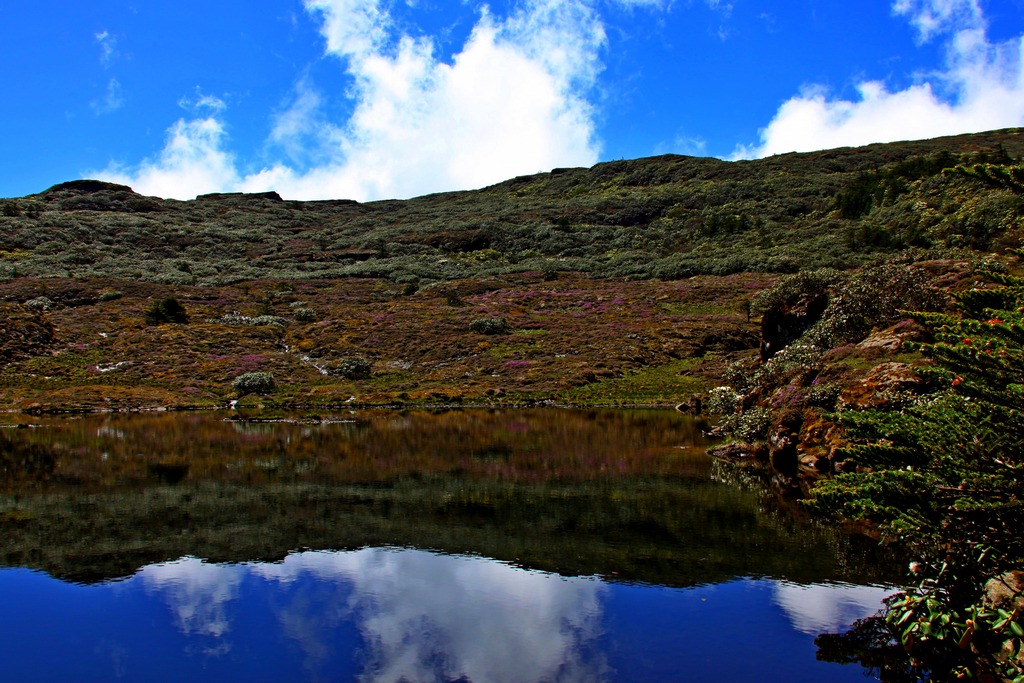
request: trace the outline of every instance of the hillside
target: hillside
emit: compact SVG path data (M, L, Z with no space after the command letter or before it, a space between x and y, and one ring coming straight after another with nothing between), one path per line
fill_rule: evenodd
M283 201L275 193L205 195L186 202L139 196L126 187L91 181L65 182L33 196L3 200L0 221L0 277L103 277L179 285L223 285L247 280L370 277L414 284L528 271L583 273L593 277L672 278L742 272L792 272L807 267L855 267L906 247L961 246L989 249L1001 246L994 235L1006 232L1010 200L1001 193L943 175L941 169L968 162L1004 162L1024 156L1024 133L1019 129L922 141L780 156L754 161L728 162L715 159L671 156L603 163L589 169L575 168L517 178L476 191L432 195L404 201Z
M784 274L827 266L843 270L887 262L904 264L941 289L953 288L986 255L1020 243L1020 196L943 169L970 163L1006 163L1024 156L1024 132L1008 130L933 140L779 156L747 163L674 156L602 163L590 169L560 169L474 191L440 194L403 201L284 201L274 193L205 195L186 202L143 197L124 187L90 180L68 181L32 196L0 200L0 407L20 410L109 409L222 406L239 394L231 383L245 372L272 372L277 388L241 402L280 405L454 403L676 404L717 385L738 366L753 374L766 324L778 311L758 311L751 302ZM847 349L830 369L833 389L870 372L889 351ZM842 343L860 343L872 325L849 333ZM169 299L181 306L181 318L163 315ZM805 326L780 333L788 344ZM841 282L833 276L826 288L837 292Z

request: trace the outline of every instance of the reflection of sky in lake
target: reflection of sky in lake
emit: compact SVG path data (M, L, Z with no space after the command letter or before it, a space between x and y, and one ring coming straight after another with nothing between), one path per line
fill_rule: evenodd
M727 583L683 589L613 584L591 578L570 578L524 570L483 558L447 556L412 550L366 549L353 552L308 552L289 555L283 562L216 565L189 558L144 568L127 581L79 587L23 570L0 570L0 679L7 681L120 680L511 681L713 681L764 680L767 672L783 673L786 681L863 680L862 669L816 663L813 638L820 630L838 630L878 609L884 590L846 585L799 585L784 581L736 579Z

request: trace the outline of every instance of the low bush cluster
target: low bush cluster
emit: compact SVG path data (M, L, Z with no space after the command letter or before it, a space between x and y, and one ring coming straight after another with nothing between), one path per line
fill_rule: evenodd
M273 392L276 388L276 383L272 374L268 372L258 371L245 373L236 377L232 383L232 387L237 394L239 398L250 394L261 395L265 395Z
M504 317L492 318L487 317L474 319L469 325L469 329L474 332L487 335L506 334L510 332L512 328L509 322Z
M278 316L270 315L247 316L236 312L231 312L209 322L213 323L232 326L266 326L285 327L287 323L286 319Z
M144 318L147 325L153 326L167 323L184 324L188 323L188 317L185 307L175 298L171 297L162 300L153 304L146 312Z
M368 359L361 357L346 357L338 360L334 365L333 370L333 374L342 378L352 380L359 380L371 378L372 372L372 364Z
M298 307L293 310L294 319L299 322L315 322L318 317L317 313L314 309L305 307Z
M365 277L424 283L527 271L580 272L602 277L679 279L696 275L724 275L741 271L787 273L817 266L856 267L877 260L877 254L911 246L984 245L1000 239L1000 231L1024 228L1012 216L1020 203L1000 178L1016 176L986 171L987 186L940 172L951 164L1009 159L996 153L1001 144L1017 155L1024 147L1011 132L993 132L965 140L901 143L844 153L830 152L765 159L742 164L675 156L608 163L566 174L543 174L457 195L358 205L340 202L285 202L258 195L212 196L181 203L140 197L123 188L97 185L61 186L0 206L0 250L19 255L17 273L23 276L111 277L179 285L220 285L247 280Z
M55 306L55 303L49 298L45 296L39 296L24 302L25 306L31 309L39 311L48 311Z
M720 388L710 403L725 418L720 426L722 432L749 441L765 439L771 424L789 411L810 408L829 410L834 408L841 388L837 383L813 383L825 366L825 356L832 349L861 341L874 329L891 325L905 317L907 310L937 311L945 307L945 298L931 284L926 273L910 264L888 263L851 273L827 269L799 273L782 278L771 288L755 296L750 308L763 316L791 315L784 324L796 326L790 337L779 337L784 346L756 367L738 366L727 368L726 379L730 386ZM758 401L767 411L756 407ZM755 415L747 415L752 411L762 411Z

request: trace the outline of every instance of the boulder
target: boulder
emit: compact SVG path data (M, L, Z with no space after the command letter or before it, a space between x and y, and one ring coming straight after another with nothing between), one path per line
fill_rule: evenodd
M990 580L986 583L984 599L986 606L996 609L1002 609L1008 611L1018 610L1024 613L1024 570L1012 570Z

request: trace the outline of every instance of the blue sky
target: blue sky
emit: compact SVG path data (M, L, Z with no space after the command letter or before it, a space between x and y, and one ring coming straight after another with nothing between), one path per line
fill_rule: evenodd
M747 0L357 0L147 0L95 0L88 2L0 0L0 82L4 95L0 116L0 196L21 196L76 177L98 177L130 185L145 194L186 199L205 192L278 190L285 198L389 198L484 186L516 175L670 152L740 158L1024 125L1024 0L794 0L782 3Z

